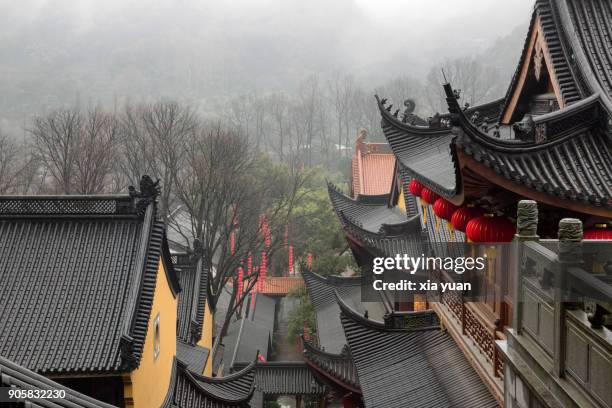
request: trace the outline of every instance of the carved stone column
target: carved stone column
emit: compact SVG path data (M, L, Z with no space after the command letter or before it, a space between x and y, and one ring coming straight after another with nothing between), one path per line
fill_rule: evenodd
M514 274L513 279L514 284L513 309L512 325L518 335L521 331L521 325L523 310L523 297L522 290L523 266L526 261L524 258L524 246L526 241L539 241L539 236L537 235L538 217L538 210L537 203L532 200L522 200L518 203L517 210L517 232L514 246L515 262L515 269L510 272Z
M560 221L558 232L559 245L558 250L558 264L555 272L554 287L554 363L553 372L558 377L564 376L565 360L566 338L565 333L566 329L565 325L566 319L566 284L568 268L582 264L582 249L583 227L582 223L579 219L565 218Z

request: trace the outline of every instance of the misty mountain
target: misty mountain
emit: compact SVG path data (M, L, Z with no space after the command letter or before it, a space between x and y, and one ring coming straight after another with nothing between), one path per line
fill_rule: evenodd
M202 113L216 114L228 99L252 91L275 91L296 92L300 82L313 72L326 76L334 71L354 75L367 92L398 76L409 76L421 82L428 71L446 59L466 55L475 55L498 69L501 77L510 78L525 33L522 28L500 37L492 25L496 21L482 20L482 33L469 24L458 26L457 21L432 18L406 27L397 22L412 21L413 15L397 16L393 23L375 20L358 1L348 0L298 2L280 0L216 2L177 1L133 2L83 0L78 2L64 1L26 0L19 5L0 5L0 119L0 128L18 135L32 115L43 113L61 106L88 106L101 104L111 108L127 102L151 101L165 96L195 105ZM430 36L432 47L422 48L422 36ZM483 20L477 11L466 17ZM455 44L449 43L447 38L455 36Z

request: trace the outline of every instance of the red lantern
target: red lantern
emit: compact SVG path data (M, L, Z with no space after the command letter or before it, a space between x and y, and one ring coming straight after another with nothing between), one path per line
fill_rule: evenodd
M262 251L261 256L261 261L259 279L260 287L260 291L263 291L264 284L267 276L267 253Z
M313 261L313 257L312 253L309 253L307 259L307 265L310 270L312 267Z
M237 282L236 299L239 300L242 294L243 288L244 269L241 267L238 268L237 278Z
M516 232L514 224L507 218L503 217L497 217L492 214L484 214L486 215L475 218L468 222L466 229L466 235L469 240L476 243L511 242Z
M442 219L449 221L451 220L453 213L460 208L443 198L440 198L434 202L433 209L435 215Z
M456 210L451 217L451 223L454 229L465 233L468 222L473 219L482 215L483 213L482 209L476 207L472 204L468 204L467 206L461 207Z
M424 186L416 180L412 179L410 182L408 187L411 194L416 197L420 197Z
M288 274L291 275L293 274L293 247L291 244L288 249Z
M596 240L612 240L612 228L609 228L607 224L596 224L593 228L585 229L583 235L583 239Z
M429 204L433 204L439 197L440 196L428 188L424 187L421 191L421 195L420 196L422 201L425 205Z

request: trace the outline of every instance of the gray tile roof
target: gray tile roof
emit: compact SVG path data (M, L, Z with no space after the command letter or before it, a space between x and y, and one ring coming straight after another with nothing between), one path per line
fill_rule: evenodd
M0 387L11 387L22 390L46 390L51 389L60 390L65 390L66 394L65 398L50 400L39 399L26 401L34 407L66 407L75 408L79 407L86 408L111 408L115 406L94 399L55 382L39 374L37 374L0 356Z
M167 408L245 408L250 406L249 402L253 394L255 373L254 368L256 364L252 363L242 370L228 376L214 378L202 376L192 372L180 361L175 358L173 366L173 372L170 387L162 407Z
M601 123L601 99L598 95L587 98L569 107L535 118L534 127L542 129L543 141L533 142L518 140L504 140L491 137L474 127L465 116L456 99L449 96L447 100L449 104L449 110L456 115L456 122L461 130L461 136L456 140L456 144L465 153L507 179L536 191L559 197L566 200L577 201L596 206L612 207L612 142L609 135ZM448 83L445 88L447 95L452 95L452 89Z
M342 311L341 318L352 357L358 372L365 407L384 407L388 408L423 407L449 408L462 407L498 407L496 401L449 334L439 328L426 327L403 330L397 329L387 329L384 324L363 318L339 299L339 304Z
M296 395L321 395L325 393L325 388L314 376L306 364L300 361L273 361L271 362L257 362L255 368L255 391L261 393L265 396ZM240 364L235 367L239 369L245 365Z
M342 213L338 213L339 218L344 230L352 239L370 252L372 256L382 256L393 257L397 254L406 254L414 256L420 256L423 252L423 242L425 235L418 215L407 221L399 225L387 226L379 233L373 233L364 229L356 222L348 218Z
M264 295L258 294L256 300L256 305L255 312L248 315L244 318L231 322L226 335L222 340L224 346L223 353L223 361L224 373L228 373L232 371L235 364L243 363L255 360L258 352L267 360L274 331L275 307L276 303L274 299Z
M341 193L337 187L328 182L328 190L331 201L335 211L344 213L348 217L353 220L360 222L364 229L371 232L378 232L384 224L400 224L407 220L406 214L400 209L395 207L390 208L387 204L389 196L361 196L356 200L352 199Z
M569 200L583 202L591 205L612 208L612 142L607 130L601 123L601 114L603 99L600 94L592 96L563 109L534 118L534 125L541 133L543 141L525 141L517 139L500 139L489 135L474 124L453 95L453 89L446 83L445 90L454 126L439 129L410 127L394 118L381 106L383 130L400 164L400 171L406 183L406 175L417 180L444 197L461 197L463 193L462 176L457 164L456 149L460 149L465 154L512 182L534 190Z
M200 346L186 343L178 339L177 342L177 348L176 355L177 359L187 365L187 369L195 373L202 374L206 365L209 356L210 350Z
M558 0L559 18L567 42L575 52L575 57L585 82L592 94L599 93L604 97L606 106L609 112L612 113L612 57L610 51L612 47L612 37L609 32L612 24L612 6L609 1L585 0Z
M377 97L378 105L382 119L381 125L385 136L403 170L411 177L426 185L438 194L447 197L452 197L462 191L462 182L455 151L452 145L452 141L456 136L456 132L450 127L443 126L439 127L417 126L407 124L400 121L389 113L386 101Z
M397 254L413 254L419 257L423 252L423 243L424 233L420 220L419 207L414 202L414 213L409 219L400 209L388 208L386 204L373 205L350 199L344 195L332 184L328 182L328 191L332 205L345 231L349 236L372 252L376 256L380 255L393 257ZM373 214L387 214L383 217L375 217L374 221L370 219ZM369 229L364 228L364 223L369 225Z
M506 94L505 101L503 108L505 110L508 106L519 80L521 69L529 51L530 41L529 36L537 18L539 17L542 26L544 37L548 45L549 50L553 63L551 69L554 71L560 85L562 97L565 103L570 104L579 100L581 96L579 85L572 74L570 67L571 62L565 54L562 44L562 31L558 24L556 12L554 5L555 0L536 0L528 32L523 50L516 70Z
M0 197L0 279L0 355L34 371L51 374L116 372L133 369L138 365L148 325L160 258L166 258L168 254L163 225L157 218L153 200L136 193L122 196ZM181 290L168 258L165 262L167 276L175 295Z
M338 291L345 301L349 303L357 310L363 314L367 309L368 314L376 318L382 318L385 312L382 302L361 302L361 277L323 277L303 267L302 272L312 304L316 312L317 328L317 334L319 345L324 351L339 354L347 343L344 334L340 321L340 310L334 296L334 291Z
M192 253L184 254L175 254L175 264L182 291L179 296L177 313L178 323L177 336L182 340L188 343L197 343L201 338L203 330L205 309L209 287L208 288L209 271L204 266L201 256Z
M338 354L325 352L309 342L304 341L304 358L311 368L323 375L327 380L332 382L353 392L361 393L357 371L347 346Z

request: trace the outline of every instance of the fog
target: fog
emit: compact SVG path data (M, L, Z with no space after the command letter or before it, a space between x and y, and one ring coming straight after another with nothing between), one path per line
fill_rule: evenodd
M439 0L434 2L425 0L313 0L300 2L291 0L239 0L217 1L177 0L134 1L118 0L23 0L18 2L1 0L0 7L0 127L11 132L25 127L29 117L61 106L101 104L112 107L128 101L147 101L162 97L169 97L192 104L202 112L215 113L230 98L250 92L295 92L303 80L313 74L325 77L337 72L350 75L368 92L397 77L409 77L424 80L428 73L448 59L474 55L500 70L500 77L509 80L524 38L533 0Z

